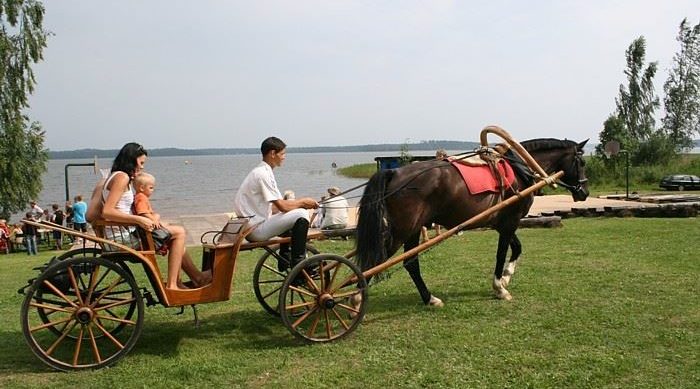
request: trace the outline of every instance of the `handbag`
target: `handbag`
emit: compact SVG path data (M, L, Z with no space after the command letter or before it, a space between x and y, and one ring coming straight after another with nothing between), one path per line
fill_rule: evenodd
M155 246L156 251L157 251L164 247L168 247L168 242L171 240L172 236L169 230L162 228L158 228L151 231L152 238Z

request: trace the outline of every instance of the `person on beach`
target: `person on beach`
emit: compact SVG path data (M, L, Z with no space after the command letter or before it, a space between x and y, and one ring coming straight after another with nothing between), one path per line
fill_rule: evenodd
M262 162L246 176L234 198L234 211L241 217L250 217L252 223L258 226L246 238L252 241L263 241L287 233L291 235L291 251L289 244L280 245L280 255L289 260L291 268L306 257L306 243L309 226L309 209L316 209L320 206L314 199L307 197L295 199L284 199L277 186L273 169L282 165L286 157L286 144L280 139L276 137L269 137L261 143ZM279 212L273 214L273 205Z
M147 157L147 152L142 146L136 143L126 143L114 159L109 177L98 183L93 195L101 193L103 204L100 215L104 220L136 224L150 233L158 225L150 218L133 214L132 207L134 200L134 195L132 191L132 180L143 170ZM202 272L197 269L185 247L186 231L180 226L166 226L172 237L168 242L170 249L168 257L168 280L165 288L177 290L183 288L177 281L181 266L197 288L210 283L212 278L211 271Z
M74 202L72 207L73 211L73 222L74 230L83 232L87 232L87 222L85 216L88 206L83 200L82 195L78 195L74 197Z
M38 206L36 201L32 199L29 203L30 207L30 211L29 212L31 215L31 219L38 220L42 217L44 211L42 208Z
M57 225L62 226L64 221L65 216L63 212L59 207L57 203L52 205L53 212L51 216L51 222ZM62 232L59 230L53 230L52 233L55 245L55 250L62 250Z
M321 224L321 229L343 229L347 227L348 215L348 210L349 206L347 200L342 196L339 188L334 186L327 189L327 191L330 196L325 200L323 207L323 218Z

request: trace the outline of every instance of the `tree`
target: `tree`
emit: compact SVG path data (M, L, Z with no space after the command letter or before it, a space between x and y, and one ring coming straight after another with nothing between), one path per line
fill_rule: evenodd
M650 138L654 131L655 125L654 112L659 106L659 99L656 95L653 84L653 79L657 70L657 62L652 62L643 70L645 59L646 44L645 37L641 36L633 41L626 52L627 69L625 71L628 81L628 86L620 85L620 94L616 101L617 115L623 122L627 131L630 144L623 145L633 152L637 149L637 144Z
M42 24L45 10L41 2L34 0L0 0L0 217L7 218L13 213L22 210L30 199L38 195L42 187L41 176L46 170L47 152L44 146L44 134L39 123L31 121L22 111L29 107L28 96L34 91L35 79L31 66L43 58L42 54L49 33L43 29Z
M666 114L662 119L663 129L677 151L693 146L692 136L696 133L700 134L700 23L691 28L685 18L679 26L679 32L676 39L680 44L680 51L675 54L669 76L664 85L665 98L664 103Z

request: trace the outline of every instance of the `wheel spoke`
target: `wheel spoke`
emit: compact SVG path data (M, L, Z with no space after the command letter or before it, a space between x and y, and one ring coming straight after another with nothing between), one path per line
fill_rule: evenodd
M29 305L33 307L46 309L52 311L56 311L68 313L72 313L74 311L72 310L66 309L61 307L45 305L46 304L35 303L33 302Z
M346 323L341 317L338 313L335 308L332 308L331 310L335 316L339 321L346 331L350 328L349 327Z
M35 332L42 329L55 326L59 324L66 323L72 320L74 318L70 317L68 317L54 322L50 322L40 325L36 327L30 328L30 332Z
M286 275L278 270L279 269L274 269L274 268L266 264L263 264L262 267L263 267L278 275L283 278L287 276Z
M340 303L336 305L336 307L340 307L345 309L353 313L357 314L360 312L359 310L345 304L342 304Z
M130 298L132 299L123 300L106 305L98 307L94 307L94 310L97 311L104 310L127 304L129 304L135 301L135 298Z
M68 330L64 331L61 335L46 351L46 355L51 355L55 349L65 338L73 329L77 324L77 321L74 321Z
M124 348L123 344L120 342L108 331L98 322L94 321L95 326L103 332L107 338L109 338L120 350Z
M306 281L307 286L309 286L316 291L317 294L321 294L321 292L314 280L308 273L305 268L301 270L301 275L302 273Z
M71 284L75 292L79 305L83 305L83 302L82 297L80 291L81 290L78 286L75 275L71 266L67 266L67 270Z
M319 308L318 306L317 306L310 310L309 310L306 312L293 323L292 324L292 328L295 328L305 320L314 312L320 309Z
M330 339L332 336L332 330L330 321L328 315L328 310L324 310L323 312L324 314L326 325L326 329L327 339Z
M311 293L311 292L304 289L302 289L292 285L290 285L289 288L290 289L297 292L301 294L306 294L304 295L310 296L315 298L318 295Z
M316 329L321 318L321 312L322 311L318 310L314 320L311 326L307 332L307 336L310 337L312 337L316 331Z
M308 301L310 302L305 302L289 305L287 307L288 310L305 307L313 306L317 305L315 301Z
M123 279L120 275L119 278L114 281L97 299L90 304L90 308L94 309L97 304L117 286Z
M81 347L82 343L83 334L84 330L82 325L77 338L75 350L73 358L73 366L77 366Z
M91 301L92 295L97 284L95 281L99 273L100 267L99 265L96 265L93 270L93 271L90 276L90 286L89 288L87 297L87 301Z
M93 352L94 355L98 363L102 363L102 359L100 355L99 350L97 346L95 337L91 326L87 326Z
M260 281L257 283L262 284L272 284L277 283L282 284L284 281L284 279L279 279L281 280L270 280Z
M134 321L120 318L101 315L100 316L99 314L95 316L99 319L105 320L109 320L129 325L134 325L137 323Z
M58 289L48 280L44 280L44 284L48 286L56 295L60 297L67 302L72 306L76 308L79 306L77 305Z
M276 293L281 289L282 285L279 285L281 286L275 288L275 289L268 293L263 296L263 299L266 299L270 296Z
M361 290L353 290L347 292L337 293L333 294L333 297L337 299L341 298L350 297L361 293Z
M320 261L319 264L320 288L321 290L322 291L327 289L326 281L325 283L325 278L324 261Z

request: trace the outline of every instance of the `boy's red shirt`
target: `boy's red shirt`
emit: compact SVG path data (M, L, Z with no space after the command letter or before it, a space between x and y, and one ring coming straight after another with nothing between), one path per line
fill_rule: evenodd
M134 197L133 207L134 214L139 215L148 213L153 214L153 211L150 204L149 198L143 193L137 193Z

